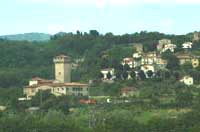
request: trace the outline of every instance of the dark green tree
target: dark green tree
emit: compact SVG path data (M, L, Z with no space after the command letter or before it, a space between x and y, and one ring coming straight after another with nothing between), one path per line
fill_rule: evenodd
M107 77L109 80L113 77L112 76L110 72L108 72Z
M99 32L96 30L90 30L89 33L91 36L98 37L99 36Z
M147 71L147 76L150 78L152 78L153 74L153 72L154 71L151 70Z
M128 77L128 72L124 71L122 75L124 80L126 80Z
M146 79L146 76L143 70L140 70L138 73L138 75L142 81L143 80Z
M104 76L100 71L99 73L99 77L101 80Z
M136 75L135 71L131 71L130 74L131 78L134 79L135 79Z
M167 64L166 68L170 70L176 70L180 68L180 63L178 58L174 55L172 53L166 52L167 53L163 53L162 56L163 59L167 60Z
M124 70L126 71L130 71L131 67L130 69L130 66L127 64L124 65Z

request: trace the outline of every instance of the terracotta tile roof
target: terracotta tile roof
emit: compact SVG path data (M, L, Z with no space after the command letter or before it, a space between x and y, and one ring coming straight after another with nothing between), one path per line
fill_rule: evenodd
M73 82L71 83L58 83L48 82L50 83L45 83L28 86L25 86L25 88L36 88L42 86L47 86L54 87L58 87L61 86L59 87L66 86L81 86L79 87L84 86L88 86L88 84L78 83Z
M132 58L124 58L123 61L125 63L133 62L135 60Z
M62 54L59 55L55 57L59 57L70 58L69 56Z
M78 83L74 82L70 82L72 83L66 83L63 85L68 86L88 86L88 84Z
M38 81L38 84L44 84L53 83L53 80L48 80L37 77L33 78L32 77L31 81Z
M122 88L121 91L121 92L125 93L133 91L137 90L136 89L135 87L124 87L126 88Z
M176 56L178 58L190 58L188 59L195 58L200 58L200 56L197 56L193 54L189 53L177 53Z
M35 81L37 81L46 80L39 77L35 77L30 80Z

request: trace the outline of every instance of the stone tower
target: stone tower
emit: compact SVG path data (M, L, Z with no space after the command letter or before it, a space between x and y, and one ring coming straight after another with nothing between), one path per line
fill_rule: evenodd
M143 53L143 44L138 43L134 43L133 46L133 48L137 51L135 52Z
M200 40L200 36L199 32L194 32L193 37L193 42L198 42Z
M55 57L54 58L53 60L55 64L55 79L61 83L64 83L71 82L71 61L70 57L64 55L60 55Z

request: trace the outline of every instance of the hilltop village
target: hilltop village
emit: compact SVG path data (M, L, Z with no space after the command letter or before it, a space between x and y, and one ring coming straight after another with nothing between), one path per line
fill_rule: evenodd
M177 45L172 43L171 39L163 39L159 40L155 51L147 52L144 51L144 47L142 43L135 43L131 44L133 50L132 57L128 56L122 59L117 68L109 67L101 70L99 75L100 76L96 77L101 79L102 83L106 83L110 84L118 82L121 80L138 80L138 81L147 79L151 79L161 77L164 73L165 78L169 78L168 74L172 74L168 71L176 69L179 65L191 69L195 69L199 68L200 64L200 56L193 53L196 47L198 47L199 35L198 33L193 33L193 42L184 42L181 46L181 51L177 50ZM30 100L34 96L40 91L44 91L48 90L53 94L57 96L62 96L66 95L71 96L89 97L90 91L94 91L89 89L93 83L92 79L90 79L89 83L85 83L71 82L71 70L74 66L75 69L79 66L78 63L73 63L70 57L65 55L60 55L53 58L53 61L55 65L55 80L50 80L44 79L37 77L32 78L29 82L29 86L24 86L24 93L26 96L26 98L19 98L19 100ZM184 71L184 68L182 73L175 73L176 80L188 86L193 86L191 85L197 84L195 78L189 73ZM134 96L137 90L134 85L130 86L126 86L119 89L118 94L122 97L129 97ZM106 59L106 55L104 53L102 59ZM83 62L84 60L80 61Z
M136 43L132 44L134 52L133 53L132 57L127 56L121 61L121 65L117 68L116 69L111 67L104 69L101 70L100 76L103 82L112 83L119 79L128 80L134 79L135 78L140 80L146 78L154 78L158 77L161 72L164 71L168 71L168 69L175 69L178 65L187 67L187 65L190 69L194 69L199 67L200 65L200 56L193 53L192 50L193 48L199 46L194 42L199 41L199 39L198 34L194 34L194 37L193 42L186 42L181 45L182 50L180 51L177 50L177 45L172 43L173 42L169 39L163 39L159 40L157 45L156 47L156 51L146 52L144 50L143 44L139 43ZM194 79L191 75L187 73L185 73L177 75L177 79L184 84L189 86L194 84Z

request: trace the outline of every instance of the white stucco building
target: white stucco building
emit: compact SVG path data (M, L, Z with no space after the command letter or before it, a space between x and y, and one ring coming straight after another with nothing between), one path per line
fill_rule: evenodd
M185 42L187 43L183 43L182 46L183 49L192 49L192 47L193 43L191 42Z
M102 69L101 72L103 75L103 80L109 80L107 77L108 73L110 73L112 77L111 78L110 80L113 80L115 78L114 74L115 76L115 72L114 68L108 68L106 69Z
M193 77L189 76L185 76L179 81L181 82L185 83L184 84L189 86L194 84L194 82Z
M147 74L148 71L152 71L154 74L155 70L155 69L153 65L143 65L142 67L141 65L141 70L144 71L144 72L146 76L146 78L149 78Z
M127 66L128 64L130 68L134 68L134 59L132 58L124 58L121 64L123 65L123 66L127 64Z
M133 53L133 58L137 59L142 57L141 53Z
M162 39L160 40L159 41L157 47L157 51L162 51L164 46L165 45L167 44L171 44L171 40L167 39Z
M23 91L26 96L27 99L32 99L30 98L34 96L40 91L44 91L48 90L49 91L53 94L57 96L65 95L84 96L88 96L89 94L88 84L85 84L77 82L71 82L71 62L69 57L64 55L59 55L54 58L55 68L55 80L48 80L40 78L39 77L33 78L29 81L29 85L24 87Z
M163 50L162 48L161 52L166 52L168 50L172 52L174 52L177 46L174 44L166 44L165 46L164 44Z

